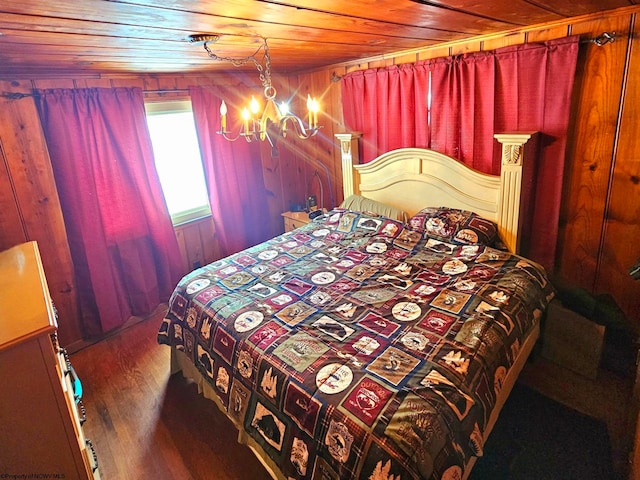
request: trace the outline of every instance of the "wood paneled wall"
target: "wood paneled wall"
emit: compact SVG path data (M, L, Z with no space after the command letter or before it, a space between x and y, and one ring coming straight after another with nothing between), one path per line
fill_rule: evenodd
M530 42L542 41L579 33L587 40L607 31L619 34L615 42L601 47L588 43L581 46L572 107L571 127L568 146L556 273L593 293L610 293L640 330L640 281L632 281L627 269L640 257L640 145L640 33L637 18L640 7L631 7L603 15L587 16L491 36L398 54L394 56L338 65L285 78L273 74L279 97L293 98L295 111L304 111L304 100L308 92L320 99L322 131L313 140L303 141L288 137L282 143L279 156L272 159L268 145L263 146L263 168L269 203L264 213L272 219L275 231L282 231L281 212L303 202L309 193L321 195L316 178L321 178L325 207L339 204L342 199L340 153L333 133L344 132L339 77L351 71ZM66 345L81 338L71 259L48 156L33 99L27 96L19 100L0 99L0 248L6 248L26 240L39 240L54 300L60 312L60 335ZM164 91L146 95L150 101L183 96L188 85L207 85L238 81L233 76L139 75L132 74L74 78L37 78L0 81L0 92L31 92L33 88L138 86L147 91ZM205 222L186 225L177 230L186 268L216 258L216 245L207 241L216 230ZM330 171L328 180L323 168L315 162L321 162ZM333 205L329 199L329 184L333 191Z
M209 216L204 218L191 221L174 227L183 263L183 269L187 272L205 265L214 261L221 257L219 250L218 242L215 233L215 226L212 217Z
M334 132L346 131L341 113L339 89L327 81L353 71L470 52L489 50L505 46L544 41L571 35L580 35L586 42L581 44L573 98L561 211L560 234L555 274L594 294L610 294L624 311L636 329L640 332L640 281L634 281L627 272L640 256L640 99L640 7L619 9L607 15L586 16L497 35L472 39L417 51L400 53L395 56L333 66L321 71L298 75L300 85L326 85L323 106L325 125L330 121ZM317 155L331 167L337 191L341 190L339 152L335 149L330 153L318 148ZM586 41L606 31L618 34L615 42L600 47Z
M77 299L74 286L73 269L61 209L48 154L35 105L31 97L13 101L0 97L0 251L27 241L37 240L52 298L58 314L60 340L66 345L80 339L80 323ZM17 81L10 84L0 82L0 91L13 91L21 89Z

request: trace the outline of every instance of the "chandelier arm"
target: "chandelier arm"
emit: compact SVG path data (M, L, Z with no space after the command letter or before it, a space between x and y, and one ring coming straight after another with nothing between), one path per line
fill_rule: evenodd
M234 142L239 139L243 135L240 133L234 137L232 137L228 135L230 132L220 130L215 133L222 135L224 139L228 140L229 141Z
M313 128L305 128L303 121L298 117L294 115L287 115L282 117L280 121L280 130L286 133L286 125L288 121L293 122L295 131L297 136L301 139L307 139L317 134L321 126Z

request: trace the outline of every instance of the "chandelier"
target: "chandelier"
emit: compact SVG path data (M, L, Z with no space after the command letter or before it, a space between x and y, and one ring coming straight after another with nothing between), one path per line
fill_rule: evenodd
M276 147L277 136L285 138L289 132L293 130L299 139L308 139L316 135L321 127L318 123L319 104L317 100L308 95L306 105L308 113L306 122L291 112L286 102L276 103L276 90L271 81L271 61L267 39L262 36L263 44L251 55L239 58L219 56L211 50L209 43L215 43L221 35L205 34L194 34L187 38L192 43L204 42L204 49L211 58L218 61L226 61L237 67L250 63L256 67L263 88L264 106L260 114L261 103L252 95L251 99L241 112L242 124L238 133L233 133L227 130L227 105L223 99L220 106L220 130L215 133L222 135L226 140L233 141L243 138L248 142L268 140L274 152L277 152ZM262 51L262 59L258 58Z

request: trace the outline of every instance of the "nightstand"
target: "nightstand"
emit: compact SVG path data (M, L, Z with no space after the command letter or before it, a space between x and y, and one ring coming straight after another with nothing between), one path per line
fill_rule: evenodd
M308 214L306 211L296 212L288 211L281 214L284 220L284 231L289 232L306 224L310 221Z

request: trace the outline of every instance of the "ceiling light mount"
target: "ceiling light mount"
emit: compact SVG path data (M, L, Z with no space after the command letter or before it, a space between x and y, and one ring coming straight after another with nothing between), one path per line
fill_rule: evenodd
M208 33L203 33L199 34L192 34L186 37L190 44L197 44L214 43L218 41L221 35Z

